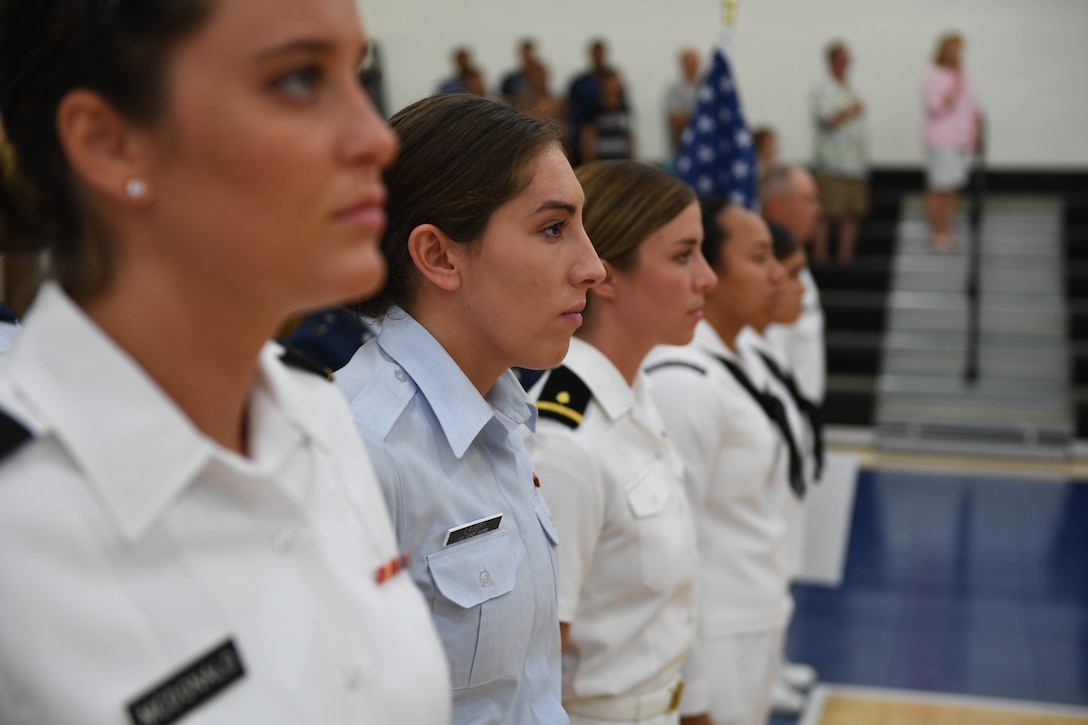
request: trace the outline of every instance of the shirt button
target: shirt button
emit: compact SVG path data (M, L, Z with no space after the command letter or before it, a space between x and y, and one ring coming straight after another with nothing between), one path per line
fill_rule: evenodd
M352 666L344 669L343 673L343 678L344 686L351 691L359 687L361 680L361 674L359 668Z
M274 535L272 541L272 546L277 552L285 554L293 550L295 543L295 533L289 528L283 528Z
M401 370L396 370L394 374L397 381L402 382L406 382L407 378L406 374Z
M479 579L481 586L486 587L490 586L492 582L492 577L490 573L486 571L481 571Z

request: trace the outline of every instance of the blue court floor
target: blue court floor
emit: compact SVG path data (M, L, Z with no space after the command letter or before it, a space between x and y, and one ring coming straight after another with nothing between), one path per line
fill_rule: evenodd
M1006 478L970 473L939 474L865 469L859 476L843 585L838 588L795 586L797 610L787 641L790 659L815 665L823 682L972 695L1083 706L1088 704L1088 483ZM775 717L775 725L793 722L790 718Z

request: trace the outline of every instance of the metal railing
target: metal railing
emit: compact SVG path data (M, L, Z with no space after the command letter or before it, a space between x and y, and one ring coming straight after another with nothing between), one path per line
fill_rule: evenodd
M983 209L986 190L986 176L985 141L983 133L980 128L979 143L971 175L969 199L968 265L966 285L967 305L967 329L966 356L964 378L970 384L974 384L979 377L981 324L981 265Z

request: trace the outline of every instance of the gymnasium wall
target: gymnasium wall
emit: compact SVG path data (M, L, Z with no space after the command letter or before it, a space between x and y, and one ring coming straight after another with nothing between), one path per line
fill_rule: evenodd
M1088 0L740 0L732 57L749 123L769 123L778 129L783 159L802 161L809 157L812 136L807 107L808 91L824 74L823 49L831 38L845 39L855 55L852 82L868 104L873 162L885 166L917 166L922 164L920 86L937 35L950 28L962 31L967 37L965 60L991 128L990 166L1009 169L1088 169ZM360 0L368 30L382 49L388 105L395 110L432 91L437 81L450 73L450 50L459 43L471 46L490 88L514 65L516 40L526 35L537 39L538 53L551 69L553 88L564 92L571 77L586 65L586 40L601 35L610 41L611 59L625 77L637 116L639 155L661 161L668 151L662 106L666 87L678 74L677 51L689 43L708 52L720 32L721 2L713 0Z

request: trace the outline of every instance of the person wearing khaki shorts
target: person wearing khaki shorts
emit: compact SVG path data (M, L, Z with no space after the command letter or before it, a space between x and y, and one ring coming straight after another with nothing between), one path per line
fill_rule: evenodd
M867 143L863 103L846 80L851 55L843 42L835 41L828 46L827 55L829 77L813 91L811 100L815 129L815 163L825 217L814 238L812 261L821 265L828 261L830 226L837 227L836 261L844 267L853 263L860 221L868 213L867 163Z
M824 171L818 174L817 180L825 219L838 221L841 225L843 219L852 219L856 225L859 220L867 216L869 209L869 196L868 179L861 177L854 177L839 175ZM853 247L850 251L852 259L844 261L841 257L843 252L842 229L840 225L839 261L845 263L852 261Z

